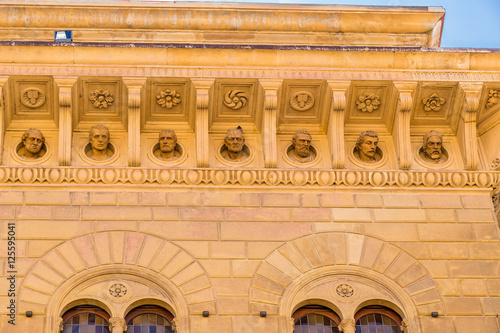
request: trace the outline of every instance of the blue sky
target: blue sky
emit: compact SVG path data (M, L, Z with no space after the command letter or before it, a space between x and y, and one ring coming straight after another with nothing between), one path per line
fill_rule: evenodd
M273 0L242 0L238 1L232 0L227 1L223 0L212 0L220 2L253 2L286 3L326 4L364 5L399 6L439 6L444 7L446 11L442 38L441 47L482 48L500 48L500 0Z

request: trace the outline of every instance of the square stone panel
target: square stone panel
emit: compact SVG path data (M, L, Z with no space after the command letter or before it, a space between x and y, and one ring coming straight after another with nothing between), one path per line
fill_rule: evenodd
M480 135L486 131L492 128L500 122L500 84L496 83L492 83L490 84L485 84L482 89L481 96L479 101L478 116L478 131Z
M412 119L412 125L441 125L448 124L453 127L452 111L455 106L456 99L457 85L448 83L419 83L415 96L416 96L414 103L414 111Z
M11 81L11 99L13 107L10 112L7 112L7 125L9 129L26 130L26 121L36 121L36 128L43 129L53 129L57 128L57 114L54 110L54 94L53 81L51 77L42 76L40 77L33 76L29 78L13 78Z
M243 123L250 124L254 124L254 128L258 129L261 125L261 109L262 101L259 92L259 86L257 80L251 79L240 80L230 79L219 79L215 81L213 97L213 106L210 119L211 123L210 127L211 131L224 132L229 128L226 124L235 123L239 125ZM244 126L247 128L250 126Z
M326 82L321 80L284 80L283 86L280 111L279 116L279 131L284 132L293 132L297 129L296 124L302 123L310 124L317 128L320 127L322 132L326 131L328 115L326 108L331 104L325 101L326 95Z
M107 78L90 77L88 78L83 78L78 82L79 102L78 108L74 108L76 112L75 119L75 129L80 130L87 130L98 123L102 123L112 129L122 129L126 128L126 111L122 108L126 106L127 94L120 78L111 77Z

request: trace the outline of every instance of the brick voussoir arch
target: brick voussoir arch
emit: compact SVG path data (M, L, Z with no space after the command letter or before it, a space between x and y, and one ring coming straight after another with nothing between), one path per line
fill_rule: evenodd
M251 307L257 314L259 309L265 309L271 314L279 314L283 295L297 281L306 275L313 276L315 271L326 272L329 267L348 270L352 268L358 271L366 271L375 278L379 276L387 281L395 281L394 285L410 298L414 306L442 302L441 295L437 286L427 270L413 257L401 249L385 241L368 236L359 234L339 232L330 232L305 236L284 244L272 252L259 266L253 279L250 291L251 299Z
M189 306L201 303L215 303L215 295L207 273L199 263L186 251L174 243L155 236L134 232L115 231L117 232L104 232L80 236L62 243L44 255L29 271L20 288L20 305L29 304L48 314L52 300L67 281L76 281L82 276L121 272L121 274L132 274L141 275L152 281L164 281L162 288L184 309L177 309L187 314Z

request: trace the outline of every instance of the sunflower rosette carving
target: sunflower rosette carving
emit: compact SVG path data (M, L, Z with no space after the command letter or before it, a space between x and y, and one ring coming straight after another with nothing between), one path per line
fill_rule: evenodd
M178 93L174 90L167 89L163 91L162 90L158 96L157 94L157 102L162 108L166 108L169 109L181 103L181 97L179 93Z
M224 105L231 109L236 110L240 109L246 106L248 99L247 95L242 91L237 90L231 91L230 91L224 95Z
M379 98L380 97L372 93L364 93L358 97L358 100L356 101L357 107L357 109L363 112L368 112L370 113L378 109L381 103Z
M89 99L92 103L94 107L102 109L103 108L105 109L112 105L114 101L112 94L107 91L100 89L101 90L96 90L90 94Z
M424 104L424 110L428 112L431 111L437 112L441 110L441 106L446 103L445 99L438 96L437 93L432 93L429 97L425 98L422 99L422 103Z

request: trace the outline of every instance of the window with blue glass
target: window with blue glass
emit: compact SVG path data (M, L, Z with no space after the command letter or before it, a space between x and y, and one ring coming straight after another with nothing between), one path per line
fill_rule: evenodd
M339 327L340 319L338 315L330 309L326 307L317 305L309 305L296 310L293 316L295 322L294 333L308 333L312 332L317 333L339 333Z
M380 306L366 307L359 311L355 317L356 323L356 333L401 333L401 317L395 312L388 308Z
M157 306L141 306L131 311L125 318L127 325L127 333L173 333L172 321L173 317L171 313L164 309Z
M63 317L63 328L62 333L110 333L108 321L109 317L105 311L99 308L91 306L80 306L67 311Z

